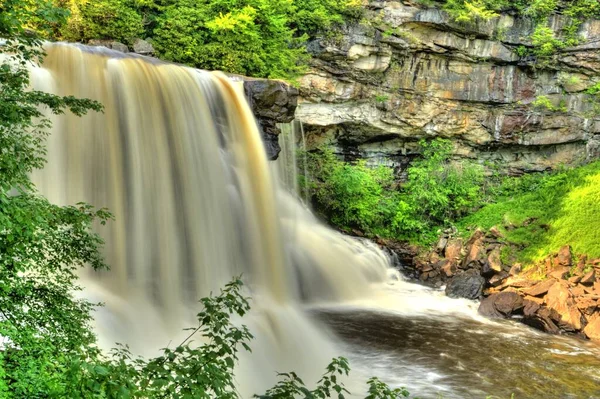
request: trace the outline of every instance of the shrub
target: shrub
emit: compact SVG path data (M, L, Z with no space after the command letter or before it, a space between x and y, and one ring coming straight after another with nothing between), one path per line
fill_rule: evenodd
M134 6L133 2L126 0L104 0L100 1L86 0L72 0L68 5L71 15L66 25L62 28L61 33L64 39L70 41L88 41L92 39L103 39L120 41L131 45L135 39L143 35L144 29L142 18Z
M452 147L450 141L437 139L430 142L421 142L423 149L423 158L413 162L408 171L408 181L399 188L394 183L393 170L384 166L369 168L363 160L353 164L338 160L332 152L327 150L309 155L309 190L315 201L317 211L324 215L332 224L347 230L357 228L369 234L395 238L423 241L433 238L435 229L444 226L484 203L483 187L484 179L483 168L468 161L454 162L450 160Z

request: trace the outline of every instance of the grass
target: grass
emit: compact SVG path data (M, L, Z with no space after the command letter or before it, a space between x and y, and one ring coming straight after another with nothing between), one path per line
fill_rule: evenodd
M527 264L538 261L559 250L561 246L568 244L572 246L574 253L587 255L595 258L600 256L600 162L595 162L585 166L543 175L508 179L499 190L500 194L495 202L458 221L459 230L466 235L476 227L488 229L496 225L505 235L507 240L515 249L511 255L517 260Z

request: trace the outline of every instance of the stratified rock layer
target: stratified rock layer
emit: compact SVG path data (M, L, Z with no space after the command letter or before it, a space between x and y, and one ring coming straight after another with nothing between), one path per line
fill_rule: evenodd
M371 2L366 17L367 22L345 28L336 38L313 41L308 47L314 56L311 71L300 80L300 103L295 117L305 124L310 146L329 145L348 158L365 158L372 163L404 167L418 151L418 139L436 137L451 138L455 144L455 156L496 162L508 172L518 173L548 169L560 164L573 164L598 155L600 144L600 119L596 118L584 90L596 82L600 66L600 20L584 23L580 32L585 41L579 47L566 49L551 60L551 66L540 70L540 61L532 57L520 58L515 50L520 46L530 47L529 38L533 28L532 21L507 15L471 26L454 23L445 12L397 2ZM541 95L548 97L556 108L562 108L568 112L535 109L531 103ZM553 16L551 25L558 33L565 22L562 16Z

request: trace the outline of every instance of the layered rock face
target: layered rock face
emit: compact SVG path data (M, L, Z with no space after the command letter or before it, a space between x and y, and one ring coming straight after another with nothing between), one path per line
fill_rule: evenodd
M600 67L600 20L584 23L580 33L585 40L580 46L564 50L553 59L550 67L540 68L540 61L532 57L520 57L517 50L520 46L531 47L530 36L534 27L532 21L505 14L490 21L467 25L455 23L444 11L398 2L370 2L365 22L346 28L335 37L311 42L308 48L314 56L311 71L300 80L300 102L295 117L304 123L310 148L328 144L347 158L365 158L371 163L403 167L419 152L419 139L439 137L453 139L456 156L494 162L511 174L548 169L560 164L574 164L599 154L600 140L600 119L584 90L596 82ZM559 111L535 108L532 104L540 96L546 96ZM559 15L552 18L552 26L558 32L567 21Z

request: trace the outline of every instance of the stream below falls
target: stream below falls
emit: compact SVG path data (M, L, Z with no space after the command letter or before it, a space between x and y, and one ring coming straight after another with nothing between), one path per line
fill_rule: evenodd
M314 307L310 312L328 326L333 337L344 351L353 371L352 380L362 384L371 376L376 376L395 387L405 387L420 399L436 398L485 399L488 395L494 398L508 398L547 399L585 399L600 398L600 345L569 336L554 336L534 330L514 320L489 320L477 315L477 302L446 298L442 292L403 282L388 287L389 295L385 301L357 303L342 307ZM392 308L395 297L398 304Z

